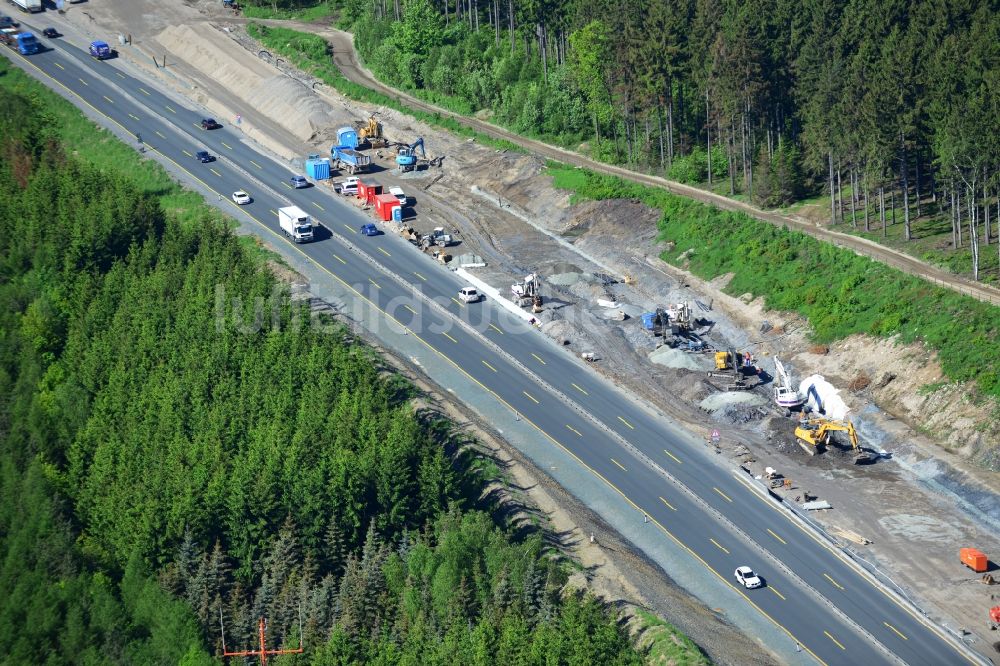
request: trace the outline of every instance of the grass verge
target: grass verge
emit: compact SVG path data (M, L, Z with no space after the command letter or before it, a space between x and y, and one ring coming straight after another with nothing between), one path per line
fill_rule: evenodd
M636 609L636 615L632 627L637 647L645 652L645 663L649 666L707 666L711 663L698 646L672 625L650 613L641 609Z

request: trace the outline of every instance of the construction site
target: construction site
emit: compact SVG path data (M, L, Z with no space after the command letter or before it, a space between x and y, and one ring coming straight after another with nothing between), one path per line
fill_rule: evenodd
M378 216L380 225L464 276L483 293L534 324L565 353L578 356L619 387L648 401L701 438L722 464L745 468L858 556L892 579L901 593L979 650L1000 640L988 612L1000 596L995 562L1000 562L1000 481L996 407L967 401L968 387L947 383L931 393L922 388L944 382L933 355L921 347L857 335L829 346L810 341L808 322L792 314L767 310L761 301L724 292L731 275L705 281L659 259L667 240L659 237L659 212L632 200L573 203L568 193L554 188L544 160L529 153L500 151L422 123L395 110L356 103L281 61L248 35L244 23L216 1L157 3L145 1L83 4L67 15L78 29L96 37L129 32L133 43L121 55L131 65L220 118L240 117L243 135L298 171L317 174L306 161L326 160L332 173L316 185L339 190L351 175L356 188L342 190L345 200ZM345 34L323 26L310 26L313 31L342 46ZM401 204L390 196L390 187L405 191ZM743 658L734 642L731 664Z

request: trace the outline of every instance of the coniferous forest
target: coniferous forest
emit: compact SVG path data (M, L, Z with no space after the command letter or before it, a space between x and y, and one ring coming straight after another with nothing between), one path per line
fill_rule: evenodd
M827 220L850 226L851 232L885 236L887 226L899 225L899 243L908 244L918 234L933 234L970 257L967 271L977 280L986 246L996 246L1000 221L1000 14L995 3L978 0L615 0L337 0L341 25L354 31L356 46L367 64L381 79L462 113L482 115L517 132L586 152L604 161L619 163L774 208L809 199L825 207ZM316 2L257 0L252 4L300 6Z
M52 113L53 99L24 84L0 97L0 558L0 662L24 664L216 664L222 616L229 648L254 646L257 618L267 616L271 645L306 646L306 653L277 663L329 664L552 663L632 664L641 662L613 615L592 597L565 590L568 567L537 533L515 534L478 500L487 480L464 438L434 412L412 408L413 389L340 325L311 321L308 309L293 302L263 263L206 208L177 212L135 181L128 167L104 167L78 159L64 141L62 115ZM0 80L20 75L0 59ZM256 307L268 313L262 326L253 325Z

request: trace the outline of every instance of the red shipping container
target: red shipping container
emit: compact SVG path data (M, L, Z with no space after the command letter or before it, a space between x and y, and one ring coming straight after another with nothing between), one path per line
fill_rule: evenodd
M382 186L376 183L370 182L366 183L363 181L359 180L358 185L358 198L365 202L367 204L373 204L376 196L382 192Z
M392 218L392 209L400 206L400 202L394 195L388 194L378 194L374 199L374 203L377 216L384 221L390 221Z
M977 573L988 571L989 561L986 555L980 551L974 548L962 548L960 551L960 558L963 563Z

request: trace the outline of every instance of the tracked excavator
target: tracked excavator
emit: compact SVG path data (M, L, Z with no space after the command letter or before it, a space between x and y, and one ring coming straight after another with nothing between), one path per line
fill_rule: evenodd
M815 455L830 444L833 432L845 432L855 456L854 464L865 464L871 462L871 456L861 448L857 434L852 422L831 420L820 418L803 420L795 430L795 435L801 447L811 455Z
M725 380L723 387L726 391L745 390L752 388L747 380L747 375L757 374L754 364L754 357L748 352L740 353L733 349L715 352L715 369L708 372L708 377Z

